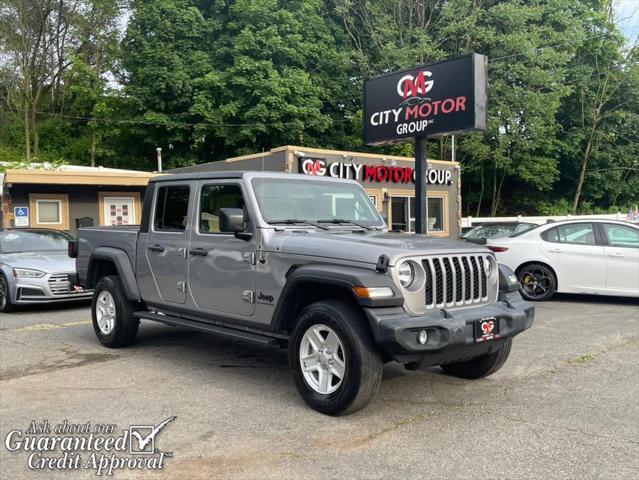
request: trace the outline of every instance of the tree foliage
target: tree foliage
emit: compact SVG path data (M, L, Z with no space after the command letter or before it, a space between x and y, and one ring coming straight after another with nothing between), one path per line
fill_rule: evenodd
M457 156L462 163L464 214L482 214L593 211L628 207L639 201L639 55L636 45L620 34L614 20L611 0L45 0L0 0L0 161L51 160L152 170L157 146L162 148L168 168L256 152L286 144L413 154L411 143L375 148L361 145L363 79L368 77L472 52L484 53L489 59L489 103L487 131L459 137ZM449 157L450 140L429 141L430 156Z

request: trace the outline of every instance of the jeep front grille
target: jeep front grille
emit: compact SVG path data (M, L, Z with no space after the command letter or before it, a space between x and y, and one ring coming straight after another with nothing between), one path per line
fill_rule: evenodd
M424 258L422 262L426 275L425 302L427 309L450 307L459 307L467 305L488 302L487 278L484 265L484 260L488 256L480 255L458 255Z
M52 274L48 280L49 286L53 295L64 295L69 294L70 286L69 275L65 273L61 273L57 274Z

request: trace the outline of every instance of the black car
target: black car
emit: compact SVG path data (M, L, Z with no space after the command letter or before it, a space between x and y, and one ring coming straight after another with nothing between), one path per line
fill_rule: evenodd
M472 228L463 235L461 239L478 244L485 244L487 239L508 237L512 235L522 233L536 227L537 225L533 223L523 222L497 222L493 223L488 223L476 226Z

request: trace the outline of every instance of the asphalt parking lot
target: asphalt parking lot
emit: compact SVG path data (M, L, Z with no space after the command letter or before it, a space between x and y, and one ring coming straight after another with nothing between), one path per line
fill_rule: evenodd
M443 376L437 368L411 372L395 364L385 365L384 380L376 399L364 410L346 417L331 418L312 411L299 399L288 373L285 350L268 349L159 325L142 323L135 347L117 350L103 348L93 336L88 305L30 309L0 316L0 438L0 478L97 478L91 470L29 471L25 451L9 452L4 444L9 430L26 428L32 421L117 424L119 430L134 425L155 424L171 416L177 417L156 439L161 448L173 452L161 472L168 478L324 479L379 478L635 478L639 467L639 303L629 299L562 296L538 306L535 326L515 340L509 361L499 373L477 382ZM162 478L158 472L119 470L114 478Z

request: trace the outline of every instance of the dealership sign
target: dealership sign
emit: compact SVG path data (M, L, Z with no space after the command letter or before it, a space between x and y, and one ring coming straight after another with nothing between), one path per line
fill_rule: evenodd
M337 178L352 179L365 182L382 183L414 183L415 177L415 172L413 168L409 167L363 164L359 164L348 162L328 162L324 159L316 158L299 158L299 173L310 175ZM448 185L452 183L452 171L447 169L435 169L429 168L426 173L427 183L431 184Z
M364 142L369 145L375 145L399 141L406 138L438 136L486 129L486 56L472 54L467 56L386 75L367 80L364 87Z

